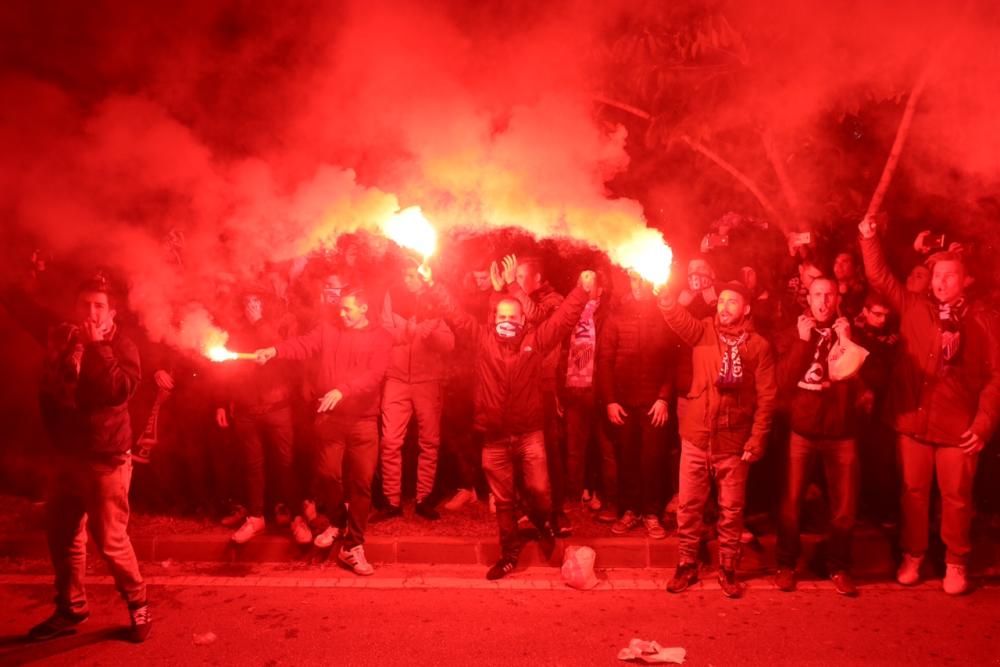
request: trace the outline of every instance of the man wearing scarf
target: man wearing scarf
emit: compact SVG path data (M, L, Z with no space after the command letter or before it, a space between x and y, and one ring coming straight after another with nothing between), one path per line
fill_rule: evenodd
M849 573L850 564L851 536L856 519L859 473L856 439L856 404L861 393L860 382L855 378L833 380L829 368L831 351L844 339L850 340L851 330L847 318L837 316L841 298L836 280L818 277L811 283L807 297L808 309L781 341L778 368L779 383L789 403L791 431L785 489L781 505L778 537L776 585L783 591L796 590L795 571L800 552L799 520L802 500L814 459L818 457L822 461L831 513L831 534L827 551L827 572L837 591L843 595L854 596L858 593Z
M905 586L920 582L920 570L928 542L931 483L935 477L942 499L941 538L946 547L946 572L942 587L947 594L962 594L968 589L966 566L971 548L970 527L973 511L973 481L979 454L995 431L1000 420L1000 343L997 320L986 308L965 298L965 289L971 282L960 254L946 251L930 257L931 277L930 294L912 294L891 274L878 239L874 218L866 217L859 225L865 268L871 285L886 297L893 309L901 313L900 344L889 388L887 417L896 432L903 479L901 510L903 559L896 579Z
M546 356L566 338L579 320L593 292L596 275L593 271L583 271L577 286L552 314L537 324L528 324L523 304L515 298L505 297L496 304L491 326L460 310L441 286L432 286L431 296L439 303L443 318L459 338L472 338L476 347L474 402L475 408L474 429L482 434L484 445L482 457L483 469L495 501L502 556L487 572L487 579L498 579L512 572L516 566L521 548L514 512L515 489L523 493L529 516L540 535L540 546L546 557L550 557L555 547L553 527L551 521L553 511L544 436L544 417L541 381Z
M692 347L692 382L686 396L687 408L680 422L681 448L678 513L679 565L667 588L670 593L681 593L698 580L698 554L703 532L703 513L714 481L717 488L720 586L727 597L740 597L745 589L736 578L742 530L748 465L762 457L778 391L771 345L753 329L749 322L750 293L740 282L719 285L716 316L697 320L666 291L660 295L660 308L667 323L683 342Z

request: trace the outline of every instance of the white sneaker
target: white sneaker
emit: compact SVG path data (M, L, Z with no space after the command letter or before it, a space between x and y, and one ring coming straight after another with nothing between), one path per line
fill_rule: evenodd
M968 590L968 583L966 573L966 566L957 564L946 564L946 570L943 582L943 588L944 592L950 595L960 595L964 593Z
M896 578L898 583L908 586L915 585L920 582L920 570L923 560L923 556L917 557L908 554L904 554L902 562L898 569Z
M243 544L247 542L256 535L264 530L265 526L265 521L263 517L257 517L249 516L240 527L233 534L231 538L234 543L239 544Z
M356 574L364 576L372 575L375 572L373 566L368 563L365 556L363 545L359 545L349 550L342 548L338 555L338 560L350 569Z
M460 509L470 502L475 502L477 498L475 490L471 489L460 489L453 495L454 496L443 505L443 509L450 511L455 511Z
M297 544L306 545L313 542L313 536L310 528L303 517L299 515L292 520L290 528L293 539Z
M313 543L317 548L325 549L330 548L339 535L340 533L339 529L333 526L329 526L324 530L315 536Z

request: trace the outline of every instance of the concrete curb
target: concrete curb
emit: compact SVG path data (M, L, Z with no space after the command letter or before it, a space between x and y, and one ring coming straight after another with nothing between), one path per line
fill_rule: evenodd
M181 562L287 562L322 560L326 554L311 546L301 547L282 536L263 535L242 546L235 545L224 535L173 535L158 537L139 536L132 540L140 560L151 562L170 560ZM490 565L500 556L497 540L474 537L401 536L397 537L373 537L366 541L366 554L371 562L384 564ZM560 541L562 546L587 545L597 552L597 565L602 568L673 568L677 561L677 539L672 537L661 541L637 537L571 538ZM854 574L860 577L891 577L895 570L897 558L894 547L885 535L877 532L863 532L854 538ZM25 536L0 535L0 554L14 557L46 559L49 555L43 534L34 533ZM771 535L760 538L759 543L744 546L740 569L745 572L761 572L774 570L775 538ZM988 542L977 544L971 569L977 575L1000 576L1000 544ZM803 535L801 562L808 563L814 557L821 538L815 535ZM545 563L535 543L529 542L522 553L521 566ZM717 555L717 541L708 543L708 562L715 562ZM549 565L558 565L563 552L559 547Z

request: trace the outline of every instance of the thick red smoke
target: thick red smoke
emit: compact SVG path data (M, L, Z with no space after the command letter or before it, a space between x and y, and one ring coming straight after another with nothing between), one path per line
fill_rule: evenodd
M626 134L644 131L642 121L612 114L594 99L631 90L608 66L608 43L623 24L654 16L660 3L395 1L320 3L171 2L36 3L17 0L0 8L1 89L5 102L0 111L0 203L11 236L36 238L59 256L114 266L129 279L133 307L154 339L195 347L220 283L251 278L270 263L298 257L356 229L373 229L397 208L418 204L442 230L522 227L539 236L565 236L612 251L643 228L643 204L658 198L668 239L705 226L719 204L690 196L690 173L654 173L644 181L641 201L614 197L606 183L630 168ZM944 187L941 176L957 169L976 175L965 198L981 197L980 188L996 181L997 136L990 113L997 102L995 33L990 4L974 2L964 13L929 2L754 2L679 2L670 20L721 11L744 42L723 94L698 100L689 87L666 85L658 104L677 107L676 128L727 150L727 158L776 194L782 187L744 128L773 137L804 209L821 198L832 178L799 158L804 144L820 142L822 124L876 100L904 97L938 43L943 43L908 149L909 172L929 190ZM878 139L891 142L895 119L889 115ZM716 167L703 159L690 167L712 173ZM640 106L648 100L635 94L624 102ZM869 166L876 181L882 160Z

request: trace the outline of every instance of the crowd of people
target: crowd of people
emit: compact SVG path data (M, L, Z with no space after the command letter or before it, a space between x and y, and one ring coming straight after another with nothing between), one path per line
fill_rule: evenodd
M56 573L57 612L32 632L49 637L87 618L82 582L86 522L133 614L134 634L144 639L150 621L145 592L126 531L133 457L147 469L134 497L153 507L174 495L189 508L216 508L240 545L274 525L300 544L335 550L337 561L360 576L374 573L364 551L367 524L404 515L405 442L416 444L415 514L425 522L480 500L495 514L502 554L486 578L502 578L514 570L527 535L548 555L574 530L568 507L579 502L612 534L662 539L675 529L680 556L667 590L679 594L698 580L706 536L718 536L719 586L729 598L743 595L737 572L749 511L773 512L778 528L775 583L783 591L796 590L805 497L820 482L830 513L822 566L839 594L857 595L851 572L852 537L860 512L887 526L898 522L902 557L896 580L907 586L920 581L930 538L935 487L940 498L940 537L946 549L943 591L956 595L967 591L977 462L1000 421L1000 345L997 312L978 292L961 246L937 247L926 232L913 245L918 258L903 279L891 272L874 218L863 220L856 241L828 254L808 235L789 235L790 281L774 266L721 259L730 244L728 224L706 236L700 251L665 285L652 285L640 275L596 262L577 273L565 297L547 280L542 258L511 255L466 265L458 278L441 281L429 265L405 256L392 273L363 266L351 252L299 265L294 276L261 273L260 283L230 287L223 295L235 308L217 317L229 333L229 349L253 353L253 360L212 364L201 352L131 341L115 319L121 304L107 282L88 280L77 293L78 320L64 325L12 290L5 293L5 305L33 326L46 351L41 413L56 448L54 493L49 500L49 536Z

